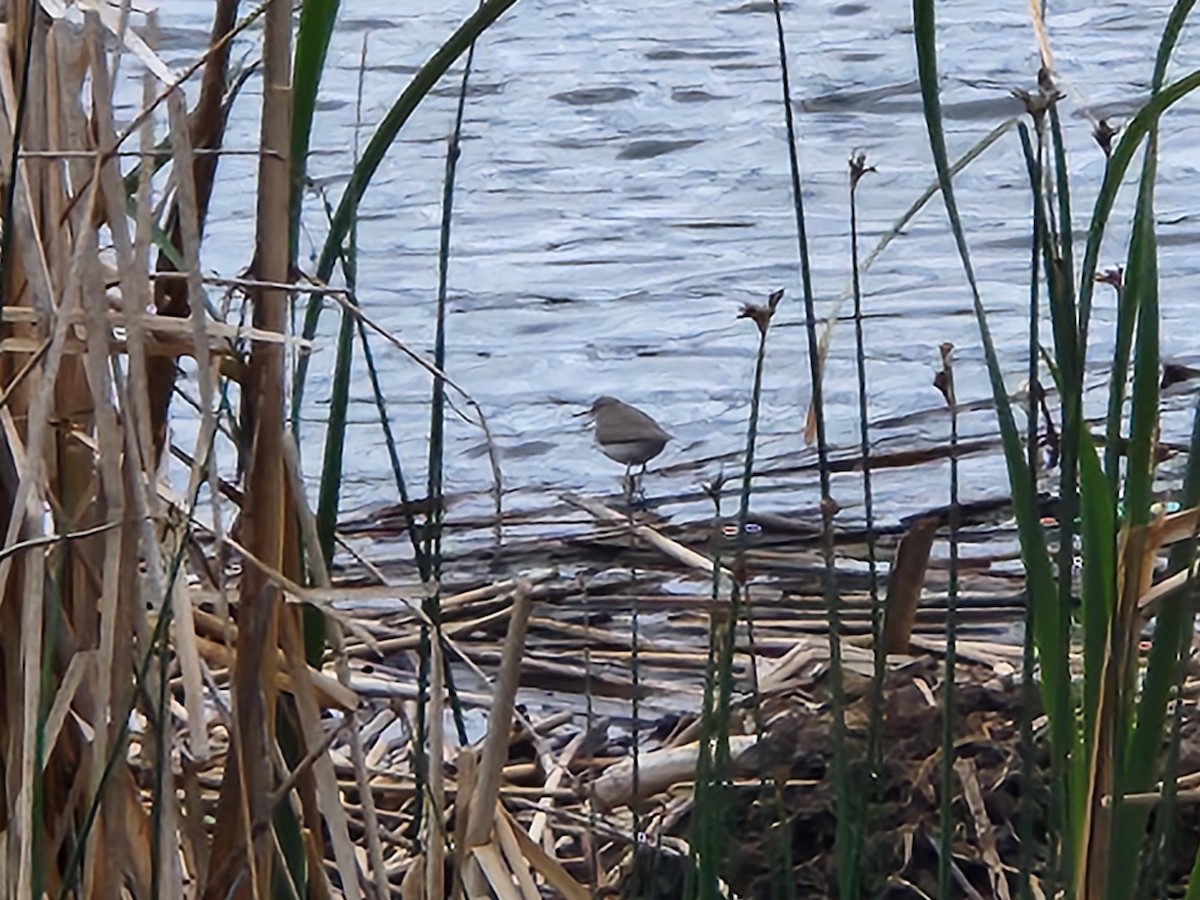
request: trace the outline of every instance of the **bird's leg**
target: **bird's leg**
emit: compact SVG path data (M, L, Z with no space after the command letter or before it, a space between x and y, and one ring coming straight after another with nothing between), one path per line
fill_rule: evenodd
M625 472L623 485L625 490L626 498L626 505L631 507L633 495L633 477L631 473L633 463L628 463Z
M644 500L644 480L647 469L646 463L643 462L639 473L637 477L637 486L642 497Z

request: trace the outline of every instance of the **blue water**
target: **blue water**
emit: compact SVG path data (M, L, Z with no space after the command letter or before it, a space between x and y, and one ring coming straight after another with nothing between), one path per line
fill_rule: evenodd
M485 410L500 446L507 508L538 510L559 490L615 493L622 469L595 452L576 412L604 393L644 407L677 436L646 483L650 495L674 495L739 464L758 332L737 311L782 286L788 291L769 344L758 458L775 467L812 458L801 437L810 385L774 23L767 3L671 1L523 0L486 35L475 55L454 213L447 370ZM859 189L859 224L864 255L932 180L906 3L820 1L789 4L785 14L818 311L826 316L849 279L847 159L859 148L878 169ZM936 197L863 277L871 416L879 421L930 411L873 432L887 450L943 442L949 425L932 382L941 341L956 344L958 394L965 403L990 395L969 294L940 203ZM442 172L460 67L416 113L380 169L361 209L359 295L366 313L419 353L432 353ZM360 59L364 56L363 141L420 64L475 4L346 0L321 96L310 171L335 204L352 164ZM1108 3L1054 2L1048 32L1066 99L1062 106L1075 181L1074 225L1084 231L1105 160L1091 138L1089 113L1124 121L1145 96L1168 1ZM968 168L957 184L979 282L1013 391L1025 367L1030 195L1015 131ZM940 51L952 157L962 153L1018 108L1008 91L1033 86L1039 56L1023 4L939 4ZM1189 99L1167 117L1161 147L1158 205L1164 355L1193 362L1197 226L1193 216L1198 103ZM254 229L254 159L230 156L221 165L202 265L211 273L238 274L250 260ZM344 510L368 508L397 498L365 373L356 369ZM430 378L399 352L375 342L407 476L418 487L424 479ZM487 512L490 475L479 429L450 417L446 488L457 496L450 518ZM843 321L833 333L826 385L830 443L846 453L858 444L853 328ZM945 501L946 471L932 465L878 473L876 491L885 522ZM337 314L325 314L304 412L304 469L318 472ZM165 57L181 66L204 46L211 3L177 0L163 14ZM762 479L759 506L784 512L815 505L816 478L792 475ZM1004 469L997 453L963 462L964 499L1004 494ZM252 80L234 109L227 146L251 149L257 143L259 83ZM1099 288L1093 346L1098 367L1111 347L1112 292ZM1166 438L1185 436L1193 396L1186 392L1167 402ZM1131 197L1123 196L1101 264L1120 263ZM323 234L321 206L310 196L303 253L309 269ZM856 478L834 480L843 521L862 517ZM1200 52L1185 32L1171 78L1200 66ZM993 433L993 417L986 411L963 416L965 434ZM698 501L665 506L665 514L703 514ZM254 56L260 33L252 30L237 51Z

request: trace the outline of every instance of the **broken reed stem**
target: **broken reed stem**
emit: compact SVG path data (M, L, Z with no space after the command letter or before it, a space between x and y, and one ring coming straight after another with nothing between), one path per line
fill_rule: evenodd
M476 787L471 800L470 815L465 835L467 848L479 846L487 841L495 818L495 807L503 765L507 758L516 695L519 684L526 629L532 606L532 601L528 586L521 583L515 594L499 672L494 689L494 698L477 773Z

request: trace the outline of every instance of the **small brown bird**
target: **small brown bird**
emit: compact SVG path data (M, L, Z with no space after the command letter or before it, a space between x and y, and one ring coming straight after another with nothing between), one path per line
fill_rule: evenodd
M626 464L626 477L628 480L633 466L640 465L644 475L647 462L660 454L672 437L648 414L611 396L602 396L595 400L591 408L583 414L591 413L595 422L595 442L600 450L612 460Z

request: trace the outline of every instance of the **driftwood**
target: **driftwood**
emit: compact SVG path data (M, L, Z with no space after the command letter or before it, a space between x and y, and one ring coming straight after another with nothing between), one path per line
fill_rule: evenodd
M636 780L633 758L627 759L608 768L591 786L591 795L601 809L611 809L664 791L672 785L694 779L701 746L698 741L683 746L640 754L637 759ZM735 735L729 737L730 753L734 766L758 743L756 736Z

